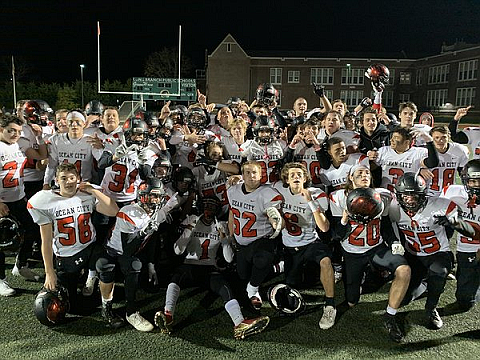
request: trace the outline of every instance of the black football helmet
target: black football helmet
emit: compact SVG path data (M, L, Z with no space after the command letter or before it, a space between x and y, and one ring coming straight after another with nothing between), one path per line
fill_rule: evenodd
M357 223L366 224L381 215L384 209L384 204L379 193L371 188L358 188L353 190L348 194L346 202L348 213L349 211L349 218Z
M195 177L193 173L189 168L185 167L177 167L173 173L172 183L174 190L178 192L180 196L183 196L186 192L193 191L195 184Z
M380 63L377 63L370 66L365 73L365 76L370 79L373 87L378 91L382 91L385 87L385 85L389 82L389 78L390 74L389 69L384 65Z
M36 101L32 100L29 100L24 103L22 110L24 119L29 123L38 124L36 125L46 126L46 123L42 118L43 111L40 105Z
M197 207L199 214L204 216L208 220L212 219L217 216L221 213L222 207L220 199L215 196L205 196L207 197L200 198L197 202Z
M278 284L271 287L268 291L268 299L272 307L285 314L291 315L296 314L303 312L306 306L304 299L298 291L285 284Z
M470 201L478 206L480 203L480 187L469 186L469 180L480 179L480 159L473 159L468 162L463 168L461 172L461 179L464 186L469 196Z
M157 178L159 179L165 184L171 181L172 174L173 168L170 160L167 155L161 154L159 154L152 167L152 176Z
M268 116L260 115L255 120L252 126L255 137L256 142L261 145L267 145L271 143L274 139L275 123L274 119ZM268 131L270 135L266 136L259 136L259 131Z
M264 83L259 85L256 91L256 98L257 104L268 107L274 104L278 97L278 91L274 88L272 84L268 83Z
M164 205L166 201L166 194L164 186L161 180L157 178L148 178L147 182L140 185L138 189L137 196L137 200L140 205L145 211L150 212L154 210L158 207L160 207Z
M16 219L11 215L9 215L4 217L0 218L0 251L17 251L20 247L23 241L23 235L21 230L20 225Z
M172 107L171 106L170 119L172 120L173 124L178 124L182 125L186 124L186 120L188 111L187 107L183 105L176 105Z
M405 172L397 181L395 185L395 193L398 201L403 210L410 216L414 216L419 211L425 207L427 203L427 198L426 194L427 186L426 182L423 177L415 173L409 172ZM406 196L412 196L412 199L407 199Z
M197 131L204 131L207 126L207 118L206 114L202 108L198 107L193 107L188 110L187 117L187 125L192 129L197 129Z
M99 115L99 116L103 115L104 109L104 105L98 100L90 100L85 107L85 112L87 116L92 115Z
M147 123L143 120L139 118L130 118L126 120L123 126L123 130L127 147L135 144L141 146L139 147L144 147L148 145L148 127ZM134 140L131 138L135 135L142 135L143 135L142 139L138 140Z
M56 290L51 291L44 288L43 287L37 295L34 302L34 313L37 319L44 325L49 326L53 326L64 322L66 314L69 310L70 306L68 296L68 292L66 288L59 286Z

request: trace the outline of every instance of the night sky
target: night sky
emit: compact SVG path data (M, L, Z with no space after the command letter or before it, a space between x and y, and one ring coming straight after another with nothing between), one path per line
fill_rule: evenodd
M245 50L265 51L284 50L307 51L318 50L363 53L367 58L370 53L399 53L402 49L409 58L438 53L443 42L451 45L457 39L472 43L480 43L480 0L393 1L379 0L372 6L366 1L247 1L182 1L156 0L118 1L108 0L86 1L43 1L3 0L0 11L0 55L14 55L22 58L32 69L27 80L47 81L71 81L80 78L79 64L86 64L84 75L86 80L96 80L96 20L101 22L102 79L125 79L134 76L143 76L144 61L149 54L164 47L175 47L178 41L178 24L182 25L183 52L193 60L196 68L203 68L206 48L210 54L227 34L231 33Z

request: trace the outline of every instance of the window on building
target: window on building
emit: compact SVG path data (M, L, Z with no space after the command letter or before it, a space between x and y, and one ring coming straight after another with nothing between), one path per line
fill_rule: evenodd
M327 97L328 100L332 101L334 99L333 96L333 90L325 90L324 92L326 97Z
M299 83L300 81L300 71L288 71L288 83Z
M463 107L465 107L473 104L474 102L476 92L476 88L474 87L470 87L468 88L457 88L456 95L456 106Z
M340 95L340 99L341 99L346 103L348 107L353 107L359 104L359 103L363 98L363 91L361 90L341 90Z
M311 68L311 82L324 85L333 85L334 77L334 69L332 68Z
M423 72L422 69L417 69L416 72L416 85L421 85L422 83Z
M400 72L400 76L399 81L400 84L411 84L411 73L409 72Z
M458 77L458 81L476 80L477 79L478 59L474 59L474 60L465 61L459 63Z
M449 89L438 89L436 90L428 90L427 93L427 107L438 107L442 106L447 102L448 90Z
M394 69L389 69L390 73L389 80L387 84L388 85L394 85L395 81L396 70Z
M399 102L406 102L410 101L410 94L399 94Z
M226 44L227 52L231 52L231 43L228 43Z
M364 83L364 75L365 71L364 69L360 69L342 68L342 76L341 80L342 80L341 84L344 85L363 85Z
M448 63L447 65L443 65L431 67L429 68L428 79L428 84L446 83L448 82L449 70L450 65Z
M282 68L270 68L270 83L273 84L278 85L282 83Z

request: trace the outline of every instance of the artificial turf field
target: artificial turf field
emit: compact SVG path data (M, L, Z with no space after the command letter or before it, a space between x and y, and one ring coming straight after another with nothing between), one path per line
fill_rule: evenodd
M399 315L404 321L407 335L403 344L392 342L383 328L382 315L385 309L389 285L384 286L378 293L363 295L358 306L338 316L336 325L328 330L322 330L317 326L322 313L323 290L314 289L303 292L309 305L306 312L296 318L279 316L266 303L261 314L271 316L270 324L265 331L242 340L233 340L233 326L219 298L208 309L199 305L207 293L197 289L182 290L176 311L174 332L170 336L160 333L158 329L150 333L141 333L129 325L116 331L106 328L101 320L100 305L86 316L71 316L66 324L51 329L40 324L33 315L33 300L41 284L12 278L10 271L13 266L13 258L7 258L7 279L17 290L17 295L10 298L0 297L0 359L141 359L170 358L174 359L227 358L281 359L285 358L372 359L451 359L480 359L480 311L478 306L466 313L443 316L444 328L435 331L427 329L423 310L425 299L418 299L401 310ZM158 293L150 293L140 290L138 296L142 314L152 322L154 314L163 304L165 291L161 289ZM448 281L438 309L454 301L455 281ZM121 286L117 286L115 309L120 314L124 313ZM336 304L343 302L343 287L341 281L337 286ZM85 305L99 303L99 294L95 293L93 298L85 298Z

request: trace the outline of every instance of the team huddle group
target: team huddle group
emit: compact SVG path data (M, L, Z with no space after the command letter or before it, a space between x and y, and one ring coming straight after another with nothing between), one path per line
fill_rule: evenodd
M198 285L221 297L234 326L234 337L240 339L264 330L271 319L260 314L265 297L279 312L297 314L305 305L300 292L307 279L317 276L325 292L325 304L318 326L325 330L333 327L336 319L335 283L343 280L346 308L356 306L362 293L392 281L383 322L389 337L398 343L406 336L397 316L397 310L424 293L427 326L438 330L444 324L436 308L448 277L456 263L456 302L450 306L456 311L467 311L474 305L480 279L480 128L457 129L458 123L470 108L459 108L448 126L435 126L433 116L426 112L417 118L417 106L412 102L400 103L398 116L387 114L381 104L381 88L373 100L366 98L350 113L342 100L328 101L321 86L313 85L321 106L308 112L306 98L298 97L291 111L283 112L277 108L277 92L271 84L261 84L257 90L255 100L250 106L238 98L230 98L226 105L207 104L206 97L198 91L198 102L188 107L166 103L157 115L140 109L120 126L118 110L93 100L84 109L51 111L43 101L19 101L15 115L3 114L0 118L0 231L15 228L23 232L13 240L4 235L0 250L0 295L10 296L16 293L6 280L5 252L15 247L16 259L12 274L45 284L35 300L35 316L46 325L59 324L67 312L74 313L82 308L82 298L93 295L97 282L101 294L102 316L107 326L117 328L128 322L139 331L152 331L155 326L141 315L135 298L142 276L156 286L163 272L167 272L165 306L155 314L153 321L164 333L171 333L181 289ZM124 281L126 317L120 316L112 309L114 286L120 275ZM44 279L27 265L39 247L46 275ZM265 283L279 276L277 283L265 293ZM249 307L256 317L245 318L241 308ZM454 185L457 171L463 184ZM456 243L455 257L449 242Z

